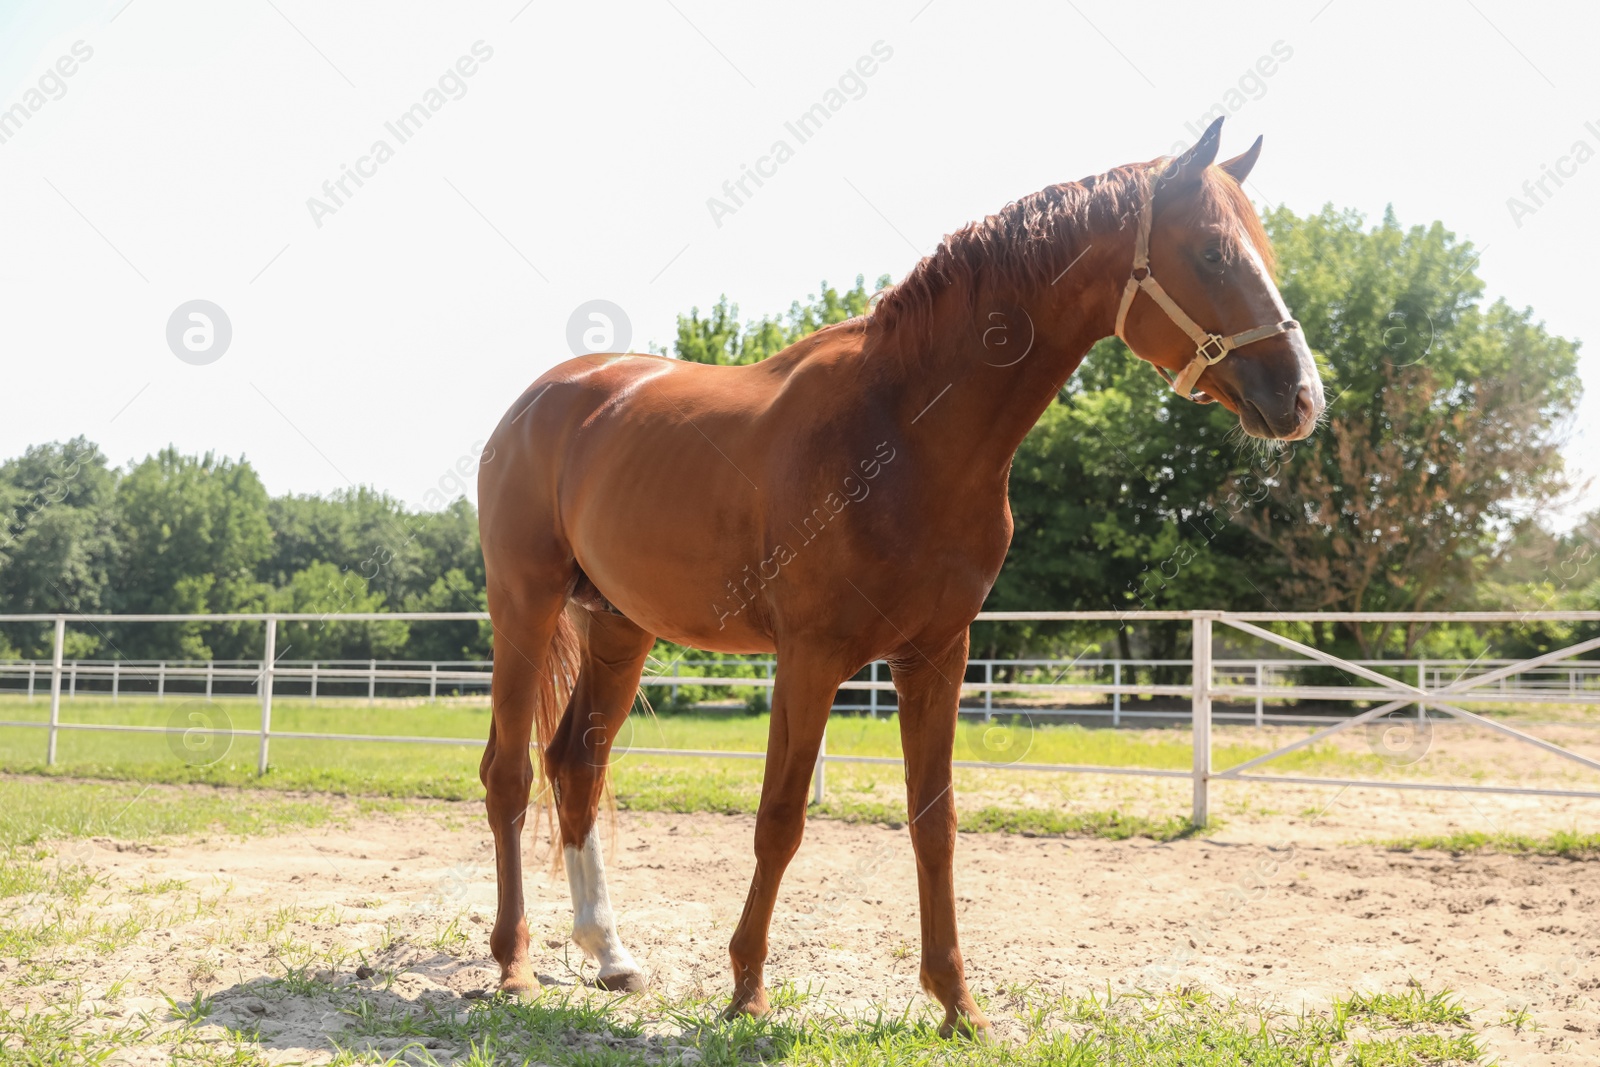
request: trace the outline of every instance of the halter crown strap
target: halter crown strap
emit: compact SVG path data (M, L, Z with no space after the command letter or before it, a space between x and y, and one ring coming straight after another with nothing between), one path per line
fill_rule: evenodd
M1195 356L1174 379L1159 365L1151 364L1179 395L1199 403L1215 402L1210 398L1201 399L1192 392L1204 369L1222 360L1234 349L1300 328L1299 323L1292 319L1260 326L1227 336L1210 333L1199 326L1171 297L1153 276L1149 266L1149 244L1152 227L1154 191L1141 205L1131 274L1124 289L1117 316L1115 333L1133 351L1125 332L1125 320L1135 297L1141 291L1145 292L1196 345Z

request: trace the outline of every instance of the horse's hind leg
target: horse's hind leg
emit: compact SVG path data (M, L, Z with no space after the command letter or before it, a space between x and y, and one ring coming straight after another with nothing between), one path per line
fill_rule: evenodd
M564 668L556 661L557 636L564 624L565 589L520 583L512 590L490 574L489 605L494 627L494 666L492 682L492 718L488 741L480 766L480 777L485 787L487 816L496 846L497 914L490 938L491 951L501 967L501 990L525 996L538 994L540 985L528 959L529 936L524 913L521 842L534 774L529 752L537 713L557 697L556 679Z
M645 988L645 976L618 936L609 898L596 819L612 743L631 708L645 662L655 638L620 615L585 611L579 621L586 631L581 669L569 708L550 744L545 767L555 790L563 854L574 907L573 942L598 963L597 985L609 990L636 991Z

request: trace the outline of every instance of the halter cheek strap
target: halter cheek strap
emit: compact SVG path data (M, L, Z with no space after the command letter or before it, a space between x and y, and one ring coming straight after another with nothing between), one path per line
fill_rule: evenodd
M1149 243L1152 226L1154 192L1141 206L1132 271L1123 292L1116 322L1116 335L1133 350L1125 332L1125 320L1135 297L1141 291L1145 292L1196 345L1195 356L1174 379L1159 365L1151 364L1179 395L1199 403L1212 403L1215 399L1193 393L1195 384L1206 368L1222 360L1234 349L1299 328L1299 323L1292 319L1257 327L1227 336L1211 333L1201 328L1170 296L1153 276L1149 264Z

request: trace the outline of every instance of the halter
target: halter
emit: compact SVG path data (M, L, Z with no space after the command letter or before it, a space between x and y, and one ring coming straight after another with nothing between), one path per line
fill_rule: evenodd
M1148 294L1176 325L1196 343L1196 355L1174 379L1159 365L1151 364L1179 395L1199 403L1214 403L1214 398L1193 394L1193 387L1206 368L1219 362L1233 350L1255 342L1301 328L1296 320L1290 319L1225 336L1206 332L1176 303L1153 276L1149 264L1149 243L1152 226L1154 191L1141 205L1132 270L1122 296L1117 318L1115 334L1133 350L1125 334L1125 320L1136 294L1141 290Z

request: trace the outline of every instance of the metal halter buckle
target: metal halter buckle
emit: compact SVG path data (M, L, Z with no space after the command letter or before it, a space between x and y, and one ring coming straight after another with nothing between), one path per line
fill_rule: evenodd
M1209 365L1213 365L1226 356L1229 350L1226 344L1226 339L1216 334L1208 334L1206 340L1197 346L1196 355ZM1214 350L1214 355L1209 353Z

